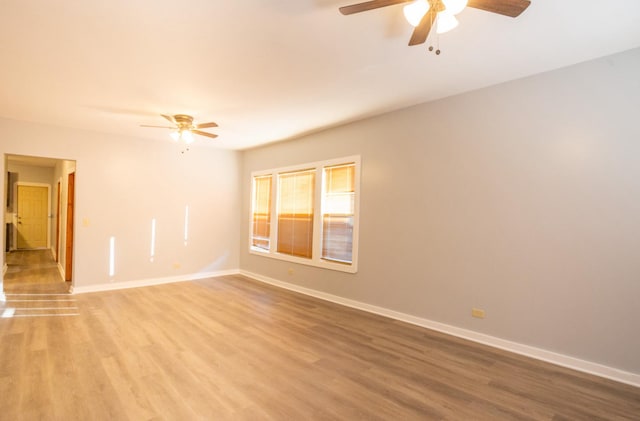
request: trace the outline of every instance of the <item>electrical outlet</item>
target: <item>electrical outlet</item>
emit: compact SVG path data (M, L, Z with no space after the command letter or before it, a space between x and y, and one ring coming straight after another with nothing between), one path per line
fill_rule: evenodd
M472 308L472 309L471 313L472 317L483 319L485 318L485 311L482 309Z
M173 266L174 269L179 269L181 267L180 263L174 263Z
M288 271L288 275L291 276L294 274L294 270L293 268L289 268Z

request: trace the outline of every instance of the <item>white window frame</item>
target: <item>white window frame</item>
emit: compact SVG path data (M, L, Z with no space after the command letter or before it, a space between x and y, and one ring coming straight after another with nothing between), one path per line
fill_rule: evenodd
M249 227L249 253L251 254L299 264L350 273L356 273L358 266L359 210L360 212L360 187L361 159L359 155L351 156L290 166L252 172L251 177ZM311 169L315 169L314 213L312 255L310 259L277 252L278 213L278 175L284 173ZM323 220L321 211L322 207L324 177L323 172L324 168L349 163L355 163L355 181L354 190L355 194L352 248L352 260L351 264L322 259L322 230ZM258 176L272 175L270 237L270 250L265 250L252 246L253 220L253 179Z

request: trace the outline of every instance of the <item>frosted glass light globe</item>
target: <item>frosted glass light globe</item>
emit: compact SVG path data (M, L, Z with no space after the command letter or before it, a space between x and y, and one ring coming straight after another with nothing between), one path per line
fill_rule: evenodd
M403 7L404 16L407 20L412 26L417 27L424 16L428 12L430 5L427 0L417 0Z
M457 27L459 22L453 14L445 10L446 11L439 12L437 16L437 33L442 34L447 32Z

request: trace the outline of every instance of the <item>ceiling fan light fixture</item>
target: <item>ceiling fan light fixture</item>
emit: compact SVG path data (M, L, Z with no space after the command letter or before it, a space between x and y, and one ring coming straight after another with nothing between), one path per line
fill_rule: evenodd
M193 133L188 129L180 129L174 131L170 133L171 138L176 142L183 141L187 144L191 144L194 140Z
M446 10L438 13L437 18L437 33L442 34L447 32L457 27L459 22L455 16L451 13Z
M443 5L444 4L446 11L452 14L452 15L456 15L463 11L466 7L468 2L468 0L442 0Z
M183 130L181 133L181 137L183 141L187 144L191 144L194 140L194 138L192 132L189 130Z
M417 27L424 16L429 10L430 6L429 2L426 0L415 0L415 1L403 7L403 11L406 19L412 26Z
M466 0L370 0L338 8L341 14L348 15L400 4L405 4L403 11L406 18L415 28L407 45L413 46L425 43L428 38L435 20L438 34L444 33L456 27L459 21L453 16L468 7L514 18L519 16L531 5L531 0L474 0L470 2ZM437 55L439 50L435 50ZM436 19L433 18L437 13Z
M193 124L193 117L183 114L177 114L172 116L161 114L161 116L167 120L173 125L172 127L149 125L141 125L141 127L150 127L168 129L172 130L169 134L174 141L178 142L182 141L189 144L195 141L195 135L203 136L213 139L217 138L218 134L215 134L200 130L206 128L218 127L218 124L214 122L209 122L197 124Z

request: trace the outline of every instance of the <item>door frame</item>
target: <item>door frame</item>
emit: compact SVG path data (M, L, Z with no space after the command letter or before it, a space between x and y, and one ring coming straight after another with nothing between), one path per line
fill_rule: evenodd
M56 232L55 255L55 260L58 264L60 260L59 252L60 253L59 247L60 243L60 223L61 201L61 194L62 182L60 178L57 183L56 216Z
M18 186L43 187L47 187L47 244L46 248L49 249L51 248L51 185L46 183L26 182L17 181L14 185L14 196L16 200L16 206L12 215L12 220L13 226L17 228L13 230L13 250L17 250L17 238L18 234L17 230L18 216Z
M65 254L64 277L65 282L73 282L73 261L74 249L75 223L75 201L76 183L75 181L76 169L67 174L67 195L66 210L65 249Z

